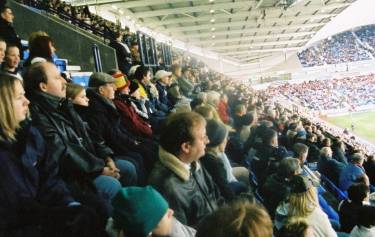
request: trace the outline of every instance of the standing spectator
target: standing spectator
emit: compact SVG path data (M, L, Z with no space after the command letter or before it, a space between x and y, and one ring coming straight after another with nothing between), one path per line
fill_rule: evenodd
M29 56L24 63L24 67L28 67L31 63L33 59L39 57L44 59L49 62L53 62L53 57L55 53L56 50L54 46L53 39L48 36L43 35L39 35L34 38L32 42L29 46L29 50L30 52Z
M1 15L0 22L0 36L4 39L7 44L11 44L15 45L19 48L20 52L21 60L23 57L23 53L21 41L14 28L13 25L14 16L12 11L9 7L5 6L0 9L0 17Z
M109 46L110 46L115 49L116 53L118 67L121 71L123 74L128 75L129 70L132 65L132 63L131 52L129 48L126 44L122 42L123 35L120 31L116 31L114 35L115 35L115 39L110 42Z

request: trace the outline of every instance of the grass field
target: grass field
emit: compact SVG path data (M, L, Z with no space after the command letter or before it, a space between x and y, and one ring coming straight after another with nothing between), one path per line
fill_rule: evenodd
M358 136L375 144L375 112L362 112L360 113L353 113L352 118L355 127L354 129L354 133ZM346 115L344 116L332 117L326 119L331 123L342 128L348 128L348 130L350 130L351 124L351 119L350 115Z

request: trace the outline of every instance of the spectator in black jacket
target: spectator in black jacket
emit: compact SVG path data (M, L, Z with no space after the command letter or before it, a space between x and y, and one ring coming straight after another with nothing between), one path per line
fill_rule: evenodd
M348 190L348 194L349 200L345 200L340 204L339 209L340 223L341 227L341 231L348 233L350 233L354 226L356 226L359 222L359 211L362 206L364 201L368 201L369 197L369 188L366 184L360 183L356 183L350 186Z
M77 236L81 237L88 236L99 236L100 232L96 216L92 211L74 200L58 174L58 167L38 130L32 126L27 118L29 101L26 99L20 79L12 76L0 74L0 171L1 175L0 184L0 236L11 236L15 237L28 236ZM80 231L72 232L73 227Z
M345 164L338 161L332 158L332 151L330 147L323 147L321 150L321 155L317 165L318 169L318 170L321 174L325 176L335 184L338 185L339 183L339 178L342 171L345 167Z
M115 32L114 37L115 35L115 39L110 42L109 46L110 46L115 49L116 53L118 67L121 71L123 73L127 75L128 75L129 70L132 65L132 61L131 52L129 48L126 44L122 42L123 35L122 32L118 31L119 32Z
M111 211L110 201L121 187L121 183L117 180L121 175L133 181L136 181L136 172L134 166L129 162L122 161L120 165L127 168L122 170L127 173L118 173L117 166L111 158L114 153L100 140L93 140L88 129L79 116L73 109L73 105L69 101L65 99L66 93L66 82L61 76L56 66L49 62L35 63L25 72L24 79L27 92L31 102L31 114L33 119L33 123L41 132L47 142L49 148L53 153L53 159L59 163L59 171L62 177L76 196L84 196L87 191L92 191L93 184L106 201L107 207L107 211Z
M213 120L208 120L207 123L206 130L208 138L210 142L206 145L206 154L201 159L202 164L207 170L212 177L214 182L218 185L221 193L226 200L230 200L234 198L236 194L249 191L245 184L237 181L231 181L229 178L232 171L231 166L227 167L223 160L220 156L220 153L225 151L225 147L227 142L228 132L226 127L223 123Z
M94 128L97 134L104 139L108 146L114 150L115 154L133 157L132 162L137 166L138 172L144 168L147 171L151 170L153 164L156 159L157 153L157 148L152 140L142 137L138 137L129 132L122 124L120 115L113 102L115 95L115 79L107 73L95 73L90 76L89 87L90 87L87 91L87 95L90 100L89 106L87 111L81 114L84 120L88 122L91 127Z
M6 43L15 45L19 48L21 55L21 60L23 57L23 52L22 47L21 40L17 34L12 24L13 24L14 16L12 11L9 7L5 6L0 9L0 17L1 15L0 22L0 36L4 39Z

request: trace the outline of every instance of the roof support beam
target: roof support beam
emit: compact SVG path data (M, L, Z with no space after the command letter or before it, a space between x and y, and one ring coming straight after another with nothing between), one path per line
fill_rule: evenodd
M194 43L194 45L199 46L211 45L213 43L217 44L230 42L233 43L240 41L261 40L275 38L283 38L298 37L302 37L315 34L315 32L298 32L294 33L275 34L267 35L261 35L241 37L232 37L221 39L216 39L218 38L212 39L211 37L207 37L206 40L204 39L199 40L195 41L190 41L190 43Z
M282 41L264 42L259 43L243 44L235 44L224 46L215 46L209 47L209 49L215 51L219 50L236 49L243 48L268 46L287 45L297 44L308 41L310 39L303 39L301 40L296 40Z

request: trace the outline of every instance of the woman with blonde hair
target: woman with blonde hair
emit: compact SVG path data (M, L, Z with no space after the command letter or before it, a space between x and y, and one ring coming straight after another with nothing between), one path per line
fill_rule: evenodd
M208 216L198 225L196 237L204 237L208 236L223 237L269 237L273 236L272 222L266 210L262 207L248 201L240 200L238 201L232 202L220 208Z
M306 221L309 225L314 233L314 237L336 237L337 235L332 227L328 217L319 206L317 191L312 180L304 176L297 175L292 178L290 182L291 192L287 201L284 202L279 205L276 211L275 220L275 227L279 229L289 220L297 218L301 218L306 219Z
M0 236L81 236L96 236L99 232L96 214L79 203L74 201L64 183L59 177L57 164L52 158L39 131L33 127L28 119L29 101L26 96L20 79L10 75L0 74L0 172L1 176L0 183Z

